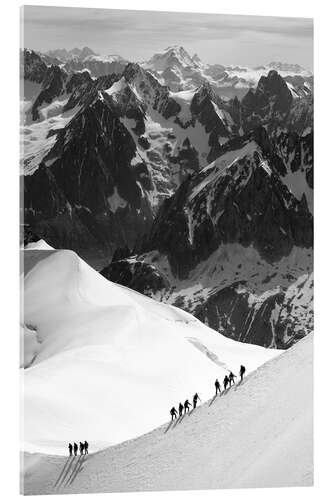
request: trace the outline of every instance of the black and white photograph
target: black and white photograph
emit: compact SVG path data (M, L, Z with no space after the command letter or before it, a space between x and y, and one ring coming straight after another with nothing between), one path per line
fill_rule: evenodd
M21 394L20 487L22 495L36 495L290 487L313 486L313 370L314 286L313 267L314 112L313 18L300 17L181 12L132 10L93 8L34 6L21 7L20 76L20 240L21 276L20 359Z

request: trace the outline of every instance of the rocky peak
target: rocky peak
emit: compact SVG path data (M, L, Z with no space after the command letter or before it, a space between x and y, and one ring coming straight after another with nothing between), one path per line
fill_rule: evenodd
M140 65L136 63L131 62L127 64L124 70L123 75L126 80L131 81L136 77L143 74L143 70Z
M129 63L126 67L123 73L123 76L125 80L132 84L138 94L146 106L150 107L158 111L167 119L172 116L176 116L180 110L180 106L170 95L168 87L160 84L159 82L152 73L144 69L136 63Z
M47 70L47 66L36 52L30 49L24 49L20 54L20 71L21 75L25 80L29 80L33 82L40 83L43 81L45 74Z
M57 58L58 59L62 62L66 62L74 58L79 59L77 60L82 60L86 57L92 55L97 55L93 50L88 47L83 47L82 49L78 48L74 48L69 50L65 49L55 49L47 51L46 54L47 55L53 58Z
M229 104L224 103L221 98L217 95L208 82L200 86L200 87L193 97L190 107L192 115L204 126L206 131L210 134L209 142L211 149L207 159L210 162L219 156L221 149L221 144L224 144L233 134L236 128L237 120L232 119L232 115L235 116L240 112L232 109Z
M241 101L243 128L249 130L259 125L264 125L269 123L270 128L276 126L285 120L290 110L293 103L293 96L284 79L280 76L276 70L270 70L267 76L262 76L259 81L256 89L250 89Z
M237 243L245 247L252 245L267 262L274 262L289 254L293 245L307 248L312 245L312 217L305 203L297 200L279 178L274 167L265 156L261 148L255 141L247 139L236 149L228 151L217 160L184 183L172 198L163 204L153 226L148 249L157 250L167 255L175 273L183 278L201 261L205 260L222 244Z
M257 92L262 92L270 96L278 96L282 94L288 101L292 97L287 85L285 81L276 70L270 70L267 76L262 76L259 81L257 88Z
M186 50L181 46L174 46L167 49L167 54L172 57L177 59L178 63L180 63L186 65L191 65L192 59Z
M193 100L194 102L195 100L198 104L201 102L206 98L214 100L216 99L216 94L212 88L212 87L208 81L206 82L205 82L201 85L200 86L194 95Z
M192 60L194 63L199 65L203 63L202 62L200 58L196 52L192 57Z
M139 97L131 85L126 81L124 77L121 77L120 79L112 83L110 87L106 88L102 91L103 98L105 99L112 109L116 110L119 115L125 117L135 120L136 126L131 129L139 136L145 132L145 125L144 121L145 115L146 105Z
M144 162L137 161L132 163L137 151L132 135L122 123L119 115L103 96L101 90L93 93L95 97L76 114L66 127L58 131L56 142L37 170L25 179L26 221L42 236L54 246L68 245L72 248L92 248L95 244L101 249L110 251L113 245L133 245L138 233L144 233L151 225L152 211L145 195L151 188L150 174ZM38 195L40 188L45 194Z
M89 56L93 56L97 55L93 50L86 46L81 49L72 49L71 53L78 56L82 59L84 59Z
M32 108L32 118L34 121L39 119L39 107L44 103L51 103L54 98L62 94L65 90L65 85L68 75L66 71L60 67L56 65L52 65L47 68L42 83L41 91L34 102Z
M181 46L174 45L176 46L170 46L160 53L154 54L150 60L144 65L156 71L163 71L167 68L178 68L182 69L193 65L194 63L191 57L185 49Z
M71 75L67 83L66 84L66 92L71 93L78 87L85 84L89 84L93 82L89 72L87 71L84 71L80 72L76 72Z

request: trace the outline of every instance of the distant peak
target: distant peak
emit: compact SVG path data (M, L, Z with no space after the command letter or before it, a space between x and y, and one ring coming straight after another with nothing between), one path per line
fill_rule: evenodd
M67 61L74 58L83 59L88 56L97 55L93 50L86 46L81 49L76 47L68 50L63 48L61 49L53 49L46 52L46 55L53 57L55 57L62 61Z
M298 64L294 63L290 63L275 61L268 63L267 67L274 69L278 71L283 71L287 72L289 71L295 73L301 73L308 70Z
M204 96L206 95L211 96L215 93L214 92L211 85L207 80L206 82L202 83L198 89L197 94Z
M201 64L202 62L200 58L197 53L195 53L192 58L192 60L193 62Z
M185 50L182 46L178 45L171 45L173 46L168 46L165 50L165 52L172 51L186 52Z

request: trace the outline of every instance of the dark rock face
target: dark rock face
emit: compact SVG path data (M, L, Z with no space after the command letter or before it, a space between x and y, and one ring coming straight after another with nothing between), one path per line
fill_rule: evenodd
M136 63L129 63L126 67L123 73L123 76L128 83L136 84L139 92L147 106L150 105L153 109L158 111L164 118L168 119L173 116L175 116L180 110L180 106L175 100L170 97L168 88L160 84L156 78L150 73L144 70Z
M312 265L298 269L292 258L289 271L283 272L277 283L285 282L284 289L268 283L277 275L281 259L288 259L295 248L308 249L310 259L313 242L313 219L304 195L298 200L290 191L282 179L290 170L290 150L293 151L294 167L297 171L303 168L305 145L310 148L311 140L309 136L301 137L297 134L280 134L272 142L264 128L252 130L248 136L231 140L223 156L210 167L188 177L172 197L164 201L154 221L149 235L141 244L140 255L113 262L103 270L103 275L109 279L161 300L167 297L168 302L187 310L214 329L236 340L276 348L287 348L313 329L312 299L308 290L302 291L303 284L293 285L302 276L309 276ZM230 285L219 285L213 274L211 288L208 295L198 290L198 295L187 299L186 290L196 285L196 270L202 266L206 269L214 253L215 272L234 274L234 282ZM237 244L242 249L250 248L256 251L259 259L253 271L248 271L246 280L237 280L239 268L247 265L246 258L239 264L237 270L230 271L229 258L223 257L223 247ZM256 279L268 296L253 295L253 283ZM298 156L294 154L299 145L302 149L302 161L297 164ZM162 256L153 265L150 256L146 263L146 256L155 255ZM170 275L165 273L165 257L170 266Z
M306 286L308 288L307 292L313 288L313 281L311 277L296 286L293 294L280 290L273 291L254 305L250 303L249 298L250 294L245 289L240 291L238 287L244 283L238 282L215 293L202 305L197 306L194 313L199 319L225 335L235 340L265 346L263 347L286 349L313 330L313 293L304 298Z
M287 348L295 342L295 338L292 335L286 342L285 337L285 333L288 328L288 323L276 321L276 323L272 323L272 314L277 307L280 309L283 303L284 296L283 292L277 293L266 300L257 308L250 308L246 295L241 295L234 291L237 283L233 286L217 293L202 307L196 311L196 315L201 321L205 322L209 319L210 326L218 331L225 333L227 332L227 336L235 340L264 346L282 349Z
M53 246L63 246L63 241L72 241L70 248L78 249L97 244L111 248L115 243L121 245L127 243L133 246L137 236L136 231L146 232L152 221L152 214L146 199L142 197L142 189L149 190L151 185L148 171L143 163L131 167L131 161L135 154L135 144L131 136L103 99L97 99L93 103L76 116L65 129L60 131L55 145L46 158L52 161L52 166L41 166L30 176L25 177L25 195L26 221Z
M113 248L123 244L133 246L139 235L145 234L151 225L155 209L151 205L146 194L155 189L164 189L157 177L153 185L150 171L144 160L140 161L140 148L147 153L147 161L158 164L160 157L152 149L149 140L145 135L146 130L145 121L148 107L152 107L166 119L176 119L181 106L169 94L169 90L161 85L152 75L135 64L128 64L122 76L110 75L93 80L87 71L70 75L57 66L49 66L44 76L41 90L32 106L32 120L40 119L39 110L41 106L64 94L70 95L62 110L66 112L76 108L80 109L64 129L49 129L47 137L57 136L55 144L45 155L36 171L25 179L25 215L28 223L53 246L68 246L78 251L81 241L84 249L91 243L92 247ZM166 135L164 153L171 165L179 169L178 178L183 179L187 171L199 171L198 153L187 137L177 151L173 151ZM108 92L116 81L120 83L121 92L114 98ZM123 117L133 121L135 125L125 127L122 123ZM117 200L118 206L113 209L107 199ZM170 178L170 188L175 181ZM69 231L78 233L70 236ZM45 195L40 193L41 186Z
M225 116L225 111L229 111L229 106L225 105L223 101L216 94L209 84L203 84L193 98L190 107L193 117L199 121L204 126L206 131L209 135L209 144L211 148L207 158L208 163L216 159L221 153L220 139L230 140L234 136L237 130L237 125L229 117Z
M207 325L226 336L238 341L256 344L271 348L287 348L313 330L313 279L311 275L305 274L295 282L296 276L289 276L291 288L269 288L269 281L275 278L276 272L267 275L262 281L267 287L267 293L255 296L251 291L251 280L237 280L237 272L233 284L210 290L208 297L199 290L189 299L186 295L186 290L191 283L184 281L184 293L175 293L175 285L173 280L169 281L167 277L161 272L158 261L156 266L139 260L137 256L133 256L129 259L119 260L108 265L102 272L103 276L114 282L122 284L161 301L166 300L174 305L190 312ZM224 262L221 255L221 260L227 269L228 263ZM215 265L220 266L217 259Z
M200 172L182 184L174 196L163 204L154 222L149 241L145 250L157 250L167 255L175 275L184 278L199 262L204 261L222 243L238 243L245 247L252 245L267 262L274 262L289 254L293 246L311 247L313 239L312 218L306 203L297 200L289 191L274 171L274 165L270 166L268 161L264 159L258 146L251 149L251 153L235 161L232 166L219 176L219 165L207 171ZM260 165L266 161L270 173ZM191 213L192 225L192 236L188 213ZM207 203L208 197L212 198L208 208ZM214 168L217 173L214 177Z
M200 167L197 150L195 149L189 141L185 139L185 140L179 150L177 155L169 156L169 160L171 164L178 164L181 168L184 173L190 173L199 171Z
M98 91L103 90L111 86L118 79L118 75L110 75L93 80L90 76L88 72L83 72L81 73L75 73L71 75L66 84L66 90L69 94L69 98L64 107L64 111L72 110L75 106L84 108L90 105L98 96Z
M40 83L43 81L45 74L47 70L47 65L43 62L41 58L37 53L33 51L28 49L24 49L20 56L20 71L21 75L25 80L29 80L33 82Z
M130 261L122 260L118 260L105 267L101 272L104 277L116 283L118 283L144 294L153 294L162 290L170 288L170 284L166 278L152 265L147 264L143 262L137 262L131 263Z
M75 91L75 89L84 85L88 86L89 83L90 85L93 81L88 71L83 71L81 72L72 74L66 84L66 91L67 93L71 93Z
M54 98L60 96L64 91L64 85L66 81L67 77L67 73L62 70L59 66L52 66L47 69L42 82L42 88L32 107L32 119L36 121L39 117L39 108L42 104L46 103L50 104Z
M190 265L187 263L184 271L183 265L187 257L191 255L191 248L188 239L188 228L186 214L180 207L184 208L184 202L190 186L190 178L182 183L180 187L176 192L174 196L166 200L161 207L156 217L148 240L142 250L144 251L157 250L169 256L175 272L181 275L183 270L185 274ZM205 231L209 231L208 227Z
M285 132L302 134L308 127L313 128L313 96L310 89L297 86L293 92L289 88L286 80L281 77L275 70L271 70L267 77L262 76L256 89L250 89L241 102L241 124L244 130L248 131L260 125L265 125L270 136L274 132L279 128Z
M311 129L313 132L313 95L311 94L294 101L289 114L287 118L286 129L292 132L295 132L303 136L308 134Z
M307 96L308 96L313 93L314 83L314 81L313 76L309 76L305 77L300 75L289 75L284 77L284 81L291 83L293 86L302 97Z
M197 307L195 314L201 321L205 322L209 321L209 325L216 330L222 332L234 340L261 345L265 347L286 348L286 346L283 338L284 330L280 324L272 324L271 319L272 313L276 307L282 305L284 296L283 292L278 292L268 298L260 304L258 308L250 307L248 300L248 294L244 293L242 294L237 292L237 288L241 283L235 282L234 285L221 290L208 299L204 305Z
M313 189L313 129L309 127L309 132L305 135L301 136L295 132L281 132L274 134L272 134L271 139L274 148L278 153L282 160L284 165L288 167L288 169L291 173L300 172L304 173L306 182L310 189ZM283 177L287 172L287 167L284 171L280 172Z
M22 224L20 227L20 245L26 246L26 245L30 243L37 242L40 240L40 236L34 233L31 229L28 224Z
M258 83L256 90L250 89L242 100L242 116L244 125L248 130L269 121L281 121L289 111L293 101L292 95L286 83L280 75L275 70L271 70L267 77L261 77Z

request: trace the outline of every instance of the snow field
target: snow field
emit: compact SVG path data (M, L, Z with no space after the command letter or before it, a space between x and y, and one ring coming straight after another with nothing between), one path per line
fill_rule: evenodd
M25 454L24 490L26 494L49 493L76 493L128 491L266 487L311 486L313 482L313 370L312 362L313 344L311 335L302 340L292 348L267 363L245 378L243 383L230 389L226 394L210 400L179 421L168 423L138 438L90 455L82 460L79 469L73 469L76 463L70 464L64 476L59 476L66 462L65 457L49 456L38 454Z
M61 454L66 453L66 441L88 439L98 450L142 434L161 424L169 413L171 406L198 392L203 400L210 398L216 376L222 379L229 369L237 373L242 362L250 372L280 352L235 342L218 334L184 311L155 301L124 287L109 282L91 268L72 251L24 250L26 266L23 326L35 333L39 346L34 358L22 372L24 387L24 450ZM31 349L31 341L26 348Z

